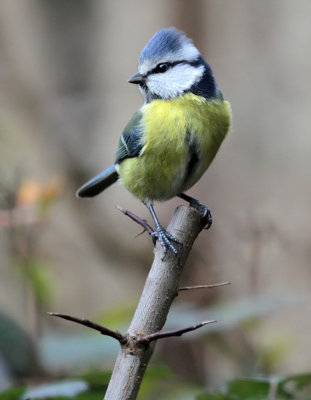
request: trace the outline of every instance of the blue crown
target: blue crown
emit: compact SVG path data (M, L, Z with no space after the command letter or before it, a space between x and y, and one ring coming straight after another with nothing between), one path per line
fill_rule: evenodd
M181 49L184 44L190 41L183 32L179 31L172 27L158 31L149 41L142 51L140 57L139 62L141 63L147 60L158 58L163 56L169 53L173 53Z

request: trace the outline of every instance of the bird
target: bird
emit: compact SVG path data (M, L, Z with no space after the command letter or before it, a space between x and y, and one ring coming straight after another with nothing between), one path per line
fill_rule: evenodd
M77 192L77 197L82 198L94 197L118 181L148 208L155 224L156 229L153 234L154 242L159 239L165 258L169 250L174 254L178 254L176 244L180 242L161 225L154 209L154 202L167 200L177 196L187 201L191 207L203 212L207 219L207 229L211 224L212 220L210 211L204 204L184 193L196 183L207 169L214 158L223 140L230 129L232 116L231 105L223 96L215 80L212 70L190 38L183 32L173 27L160 29L147 43L140 54L137 72L127 81L138 86L144 100L142 107L136 111L122 132L113 165L104 170L83 185Z

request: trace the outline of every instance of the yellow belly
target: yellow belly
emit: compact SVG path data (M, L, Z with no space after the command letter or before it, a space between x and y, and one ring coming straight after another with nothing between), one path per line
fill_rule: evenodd
M174 99L154 101L142 107L143 118L142 122L144 130L143 139L144 145L139 157L126 159L120 163L119 171L121 183L137 197L143 201L164 200L173 197L179 193L188 189L199 179L208 167L215 156L222 141L228 132L231 121L231 110L230 105L227 101L215 100L208 101L202 97L189 93ZM195 141L199 156L193 172L188 177L189 157L189 148L188 141L190 136Z

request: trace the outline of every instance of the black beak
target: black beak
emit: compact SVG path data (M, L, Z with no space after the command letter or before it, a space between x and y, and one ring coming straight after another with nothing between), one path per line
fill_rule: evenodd
M134 84L142 84L144 81L144 76L138 72L138 73L135 74L128 79L128 82Z

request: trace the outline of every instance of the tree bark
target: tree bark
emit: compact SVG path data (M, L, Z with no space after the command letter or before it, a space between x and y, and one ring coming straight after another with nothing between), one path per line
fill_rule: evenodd
M155 342L148 343L140 338L159 331L163 328L171 305L178 293L180 277L185 263L196 237L204 227L206 223L203 216L196 210L181 205L176 209L167 230L183 244L179 246L178 257L170 252L164 260L161 246L158 242L155 249L155 257L144 287L139 303L127 333L127 342L121 346L104 400L135 400L145 371L154 350Z

